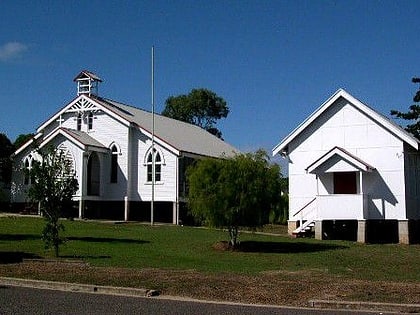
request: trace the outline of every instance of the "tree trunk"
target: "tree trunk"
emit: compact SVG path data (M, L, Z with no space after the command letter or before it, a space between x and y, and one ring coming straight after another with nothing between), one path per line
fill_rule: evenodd
M227 230L229 230L230 240L230 245L232 248L236 248L237 244L238 232L238 227L236 226L232 226Z

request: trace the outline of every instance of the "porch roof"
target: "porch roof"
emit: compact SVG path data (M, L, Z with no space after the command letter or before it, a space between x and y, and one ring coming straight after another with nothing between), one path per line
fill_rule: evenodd
M106 152L109 150L104 145L84 132L61 127L44 139L40 145L42 147L48 144L52 140L59 135L63 136L67 139L72 142L83 150L95 151L100 152Z
M357 171L370 172L375 169L375 168L355 155L340 147L336 146L326 153L319 158L307 167L306 170L309 173L320 173L353 171Z

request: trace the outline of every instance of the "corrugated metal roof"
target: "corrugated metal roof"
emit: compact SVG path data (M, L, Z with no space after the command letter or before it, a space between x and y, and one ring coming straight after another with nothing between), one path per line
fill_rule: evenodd
M206 156L215 157L225 156L230 157L240 152L239 150L200 127L177 120L172 119L155 113L155 135L159 138L179 151ZM152 113L133 106L126 105L112 100L99 97L93 97L97 102L119 115L128 121L137 125L150 133L152 132Z
M61 127L62 130L81 143L86 146L89 146L101 148L106 148L104 145L84 132L66 128Z

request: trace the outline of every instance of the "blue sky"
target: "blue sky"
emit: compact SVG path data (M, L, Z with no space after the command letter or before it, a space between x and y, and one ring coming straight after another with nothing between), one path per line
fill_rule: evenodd
M168 96L188 93L192 88L204 87L212 90L227 101L231 111L228 118L218 124L226 141L245 151L255 150L261 147L270 150L284 137L339 88L342 88L387 116L391 109L407 110L417 86L410 82L413 76L420 76L420 34L419 3L415 1L202 1L195 0L183 1L44 1L2 0L0 6L0 130L13 141L18 134L34 132L39 125L76 96L76 86L72 80L83 68L96 72L104 81L100 87L100 95L150 110L151 98L151 46L155 46L156 111L161 111Z

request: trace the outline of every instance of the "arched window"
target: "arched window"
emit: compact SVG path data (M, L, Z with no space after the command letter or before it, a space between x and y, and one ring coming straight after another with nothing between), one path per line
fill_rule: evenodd
M89 112L88 117L88 130L92 130L93 128L93 121L94 117L92 112Z
M161 181L162 167L163 161L160 153L155 149L153 151L154 153L155 163L155 173L154 180L155 182L159 182ZM146 163L147 167L147 182L152 182L153 178L153 156L152 151L150 151L147 157Z
M31 185L34 181L34 174L31 174L31 172L35 162L36 162L36 158L31 154L25 158L23 162L23 173L24 177L23 180L24 185Z
M111 165L110 182L113 183L117 183L118 181L118 159L119 151L116 145L114 143L111 148Z
M71 172L69 173L72 174L76 174L75 160L72 153L71 152L64 144L62 144L58 146L56 154L59 156L62 153L66 163L66 167L65 171Z
M82 123L82 113L78 113L76 120L77 128L78 131L81 131Z

